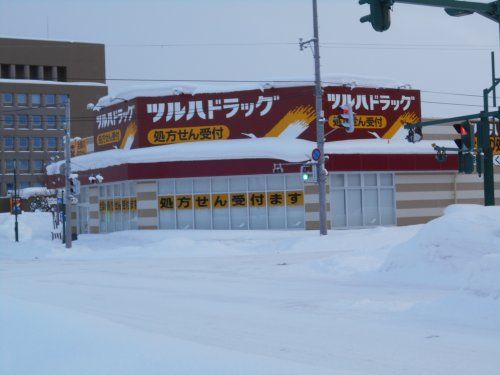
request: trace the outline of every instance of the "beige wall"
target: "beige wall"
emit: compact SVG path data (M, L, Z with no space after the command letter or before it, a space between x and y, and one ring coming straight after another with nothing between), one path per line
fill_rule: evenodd
M409 173L400 172L396 174L396 212L398 225L407 225L423 223L442 215L445 207L451 204L483 204L483 179L478 177L477 174L467 175L450 172L446 173L441 172ZM500 204L500 167L495 167L495 189L496 205Z

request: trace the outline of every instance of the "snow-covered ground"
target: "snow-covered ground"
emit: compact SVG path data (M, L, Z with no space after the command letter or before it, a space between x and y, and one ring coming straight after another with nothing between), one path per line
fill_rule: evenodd
M443 217L421 226L332 231L324 238L314 232L258 231L130 231L101 235L83 235L67 251L59 242L50 240L50 216L42 213L20 215L20 243L13 243L13 217L0 213L0 374L72 375L77 374L469 374L498 374L500 366L500 207L450 206Z

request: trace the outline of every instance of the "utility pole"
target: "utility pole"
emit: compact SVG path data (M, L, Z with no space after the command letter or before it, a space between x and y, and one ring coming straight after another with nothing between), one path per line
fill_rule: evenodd
M320 69L319 38L318 13L317 10L317 0L313 0L313 25L314 31L313 46L315 69L315 96L316 118L317 147L321 153L318 161L318 165L319 209L320 229L320 235L327 235L326 195L326 179L325 168L324 145L324 114L322 106L322 93Z
M65 247L68 249L72 247L72 231L71 208L70 186L71 164L70 157L71 159L70 142L70 100L68 95L65 102L65 139L64 143L65 161L65 192L63 201L65 205L65 220L66 224L64 229L65 243Z
M14 227L15 233L15 242L19 242L18 220L18 216L17 201L18 200L17 193L17 159L14 159L14 195L13 206L15 218L15 229Z

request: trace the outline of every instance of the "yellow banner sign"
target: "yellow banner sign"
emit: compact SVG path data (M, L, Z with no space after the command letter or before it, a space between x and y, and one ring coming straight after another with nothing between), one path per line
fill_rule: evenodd
M176 196L176 209L179 210L188 209L192 209L192 196L190 195L180 195Z
M214 209L227 208L229 207L229 201L228 194L213 194L212 197L212 204Z
M122 208L121 199L115 199L114 202L114 210L116 211L120 211Z
M173 210L174 208L174 196L160 196L158 199L158 205L160 210Z
M223 125L213 125L211 126L207 126L187 127L177 128L155 129L150 130L147 137L150 144L155 145L161 145L187 142L206 141L229 139L230 131L228 127Z
M87 139L83 139L78 141L75 140L71 141L71 155L74 156L86 154L88 152L88 148Z
M231 201L231 207L235 207L233 208L240 207L246 207L247 205L247 194L245 193L234 193L230 195Z
M121 200L123 201L121 203L122 207L122 210L127 211L130 209L130 203L129 198L125 198Z
M130 198L130 210L132 211L136 211L137 209L137 202L136 198Z
M211 208L211 198L209 194L201 194L197 195L194 195L194 206L196 209L200 209Z
M500 136L490 136L490 146L492 149L494 155L500 155Z
M362 129L381 129L387 127L387 120L384 116L380 115L355 115L355 128ZM328 120L329 126L333 128L339 126L339 121L344 122L345 120L340 118L336 115L331 115Z
M280 191L270 192L233 193L229 194L226 193L212 194L178 195L158 196L158 206L160 210L171 210L175 209L179 210L186 209L207 209L211 208L216 209L236 208L255 207L264 207L299 206L304 204L304 195L303 191L289 191L285 192ZM125 209L124 202L121 207Z
M266 207L266 194L263 192L251 192L253 193L249 193L249 206L252 207Z
M288 191L286 194L287 200L287 204L288 206L292 206L303 205L304 203L304 193L301 191Z
M284 206L285 200L284 193L282 192L268 192L267 195L267 202L270 207L275 207Z
M102 146L108 144L119 142L121 138L121 130L118 129L106 132L97 135L97 145Z
M113 212L113 200L107 200L106 203L106 210L111 212L112 210Z

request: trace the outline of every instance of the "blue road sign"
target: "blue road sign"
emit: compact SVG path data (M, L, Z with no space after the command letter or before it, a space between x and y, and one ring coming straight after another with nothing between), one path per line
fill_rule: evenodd
M311 157L312 155L312 160L317 161L318 161L321 155L320 149L316 148L312 151Z

